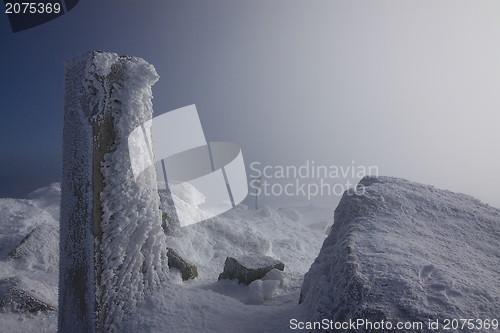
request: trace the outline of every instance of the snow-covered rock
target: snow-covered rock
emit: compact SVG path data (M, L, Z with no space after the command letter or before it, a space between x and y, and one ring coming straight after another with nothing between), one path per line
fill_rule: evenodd
M56 311L57 309L55 306L50 304L47 300L43 300L42 296L31 291L26 291L30 288L20 280L22 279L16 277L9 278L0 280L0 311L3 313L31 313L41 311Z
M10 288L17 286L21 283L21 280L19 278L15 277L12 277L8 278L0 279L0 301L1 301Z
M326 232L328 229L328 222L324 221L320 221L322 222L319 222L308 225L308 227L312 229L317 230L324 232ZM329 232L325 233L328 234L329 234Z
M424 327L413 331L430 332L428 322L439 320L439 331L443 331L446 319L473 318L476 326L476 320L491 320L500 316L500 211L469 196L451 192L397 178L383 177L364 177L358 185L358 189L364 188L364 194L345 193L335 211L335 222L318 256L305 276L300 299L308 309L308 315L311 322L327 319L336 322L365 319L375 322L422 322Z
M195 206L205 203L205 196L194 187L194 186L187 182L182 182L184 183L169 184L169 188L172 194L176 196L180 199L189 204Z

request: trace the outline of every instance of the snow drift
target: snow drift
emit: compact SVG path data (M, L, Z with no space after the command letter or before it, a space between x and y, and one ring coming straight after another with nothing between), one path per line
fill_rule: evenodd
M429 321L439 321L439 331L443 331L447 319L474 318L475 331L481 331L478 320L491 320L500 316L500 211L469 196L451 192L397 178L383 177L365 177L358 183L366 189L363 195L346 192L335 211L334 224L317 257L304 279L300 300L307 308L309 320L314 323L325 319L341 322L364 319L374 322L383 320L394 322L422 322L422 328L413 331L436 332L428 328ZM469 331L460 327L457 331Z

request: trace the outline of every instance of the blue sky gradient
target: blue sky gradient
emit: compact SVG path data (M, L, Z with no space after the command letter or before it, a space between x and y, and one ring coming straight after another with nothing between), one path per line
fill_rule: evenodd
M258 160L262 166L302 166L309 160L324 166L376 165L381 175L396 176L472 195L500 208L499 154L500 126L500 3L495 1L298 1L294 0L210 1L90 1L82 0L75 8L58 19L19 33L11 33L6 13L0 16L0 197L23 197L31 191L60 179L63 100L63 62L85 52L99 50L141 57L155 66L161 79L153 86L155 115L196 103L207 140L233 142L241 146L248 173L252 174L249 164ZM334 202L339 198L327 197L323 201ZM297 199L281 196L280 200ZM278 180L287 183L295 180ZM279 198L262 198L271 201Z

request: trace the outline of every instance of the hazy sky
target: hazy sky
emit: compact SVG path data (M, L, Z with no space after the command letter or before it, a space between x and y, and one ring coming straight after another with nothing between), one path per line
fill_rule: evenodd
M63 99L63 61L88 51L100 50L141 57L154 65L161 78L153 87L155 115L196 103L207 140L233 142L241 147L249 176L256 173L249 167L252 162L260 162L260 166L302 166L308 162L329 167L377 166L380 175L396 176L471 195L500 208L500 19L500 1L400 1L297 1L293 0L201 1L126 1L120 0L92 1L82 0L73 10L52 22L18 33L12 34L6 14L0 15L0 197L19 197L60 178ZM320 179L298 179L304 183L320 183ZM336 203L338 196L317 198ZM279 180L283 185L297 181L289 178ZM324 181L346 183L343 177ZM282 195L279 199L306 199ZM272 185L277 179L267 179Z

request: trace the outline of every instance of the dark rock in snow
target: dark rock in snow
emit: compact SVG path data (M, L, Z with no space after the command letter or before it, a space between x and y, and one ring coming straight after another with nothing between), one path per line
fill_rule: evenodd
M198 276L197 267L192 263L183 258L179 253L172 248L168 247L167 249L168 265L171 268L176 268L180 270L182 275L182 281L186 281L190 279L193 279Z
M0 303L0 307L3 311L7 312L30 313L41 311L57 311L57 308L39 299L33 295L13 285L7 292L2 299Z
M247 285L256 280L263 278L270 271L275 268L282 271L284 270L284 263L278 260L268 256L255 254L251 255L246 255L231 257L227 257L225 264L223 273L220 274L218 280L225 279L238 279L240 283L244 283Z
M472 197L396 178L386 177L364 177L358 185L358 194L345 192L335 212L333 226L309 272L305 275L299 302L305 304L310 322L326 319L336 322L363 319L372 322L390 321L394 325L398 322L411 322L412 328L400 330L406 332L429 332L444 331L445 319L473 318L477 319L498 318L500 314L500 210L487 205ZM395 332L395 326L391 329L356 327L358 332ZM439 320L439 329L433 330L428 327L429 320L434 321ZM324 328L313 332L328 332Z

